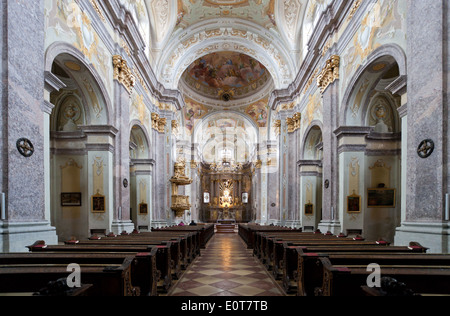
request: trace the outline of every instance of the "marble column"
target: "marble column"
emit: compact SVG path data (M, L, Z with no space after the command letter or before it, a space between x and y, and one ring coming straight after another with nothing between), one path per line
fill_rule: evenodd
M339 234L341 230L338 208L339 186L338 180L339 176L338 146L337 139L334 132L338 126L339 118L338 107L339 109L339 80L335 80L334 82L329 84L322 94L323 100L323 121L327 123L324 124L322 132L323 138L323 179L324 183L323 194L323 201L322 205L323 209L322 220L318 228L324 233L330 231L334 234Z
M281 121L281 125L279 139L279 155L278 159L279 177L280 203L280 225L286 225L288 220L289 206L289 177L289 166L290 146L288 130L288 126L286 120L292 113L292 111L288 111L280 111L279 113Z
M298 180L299 179L298 174L297 162L298 160L298 147L300 147L299 133L300 133L299 129L289 131L288 127L287 139L288 138L287 145L288 143L287 152L287 164L286 168L287 172L287 186L286 188L288 196L288 205L287 212L286 225L290 227L299 227L299 214L298 189L299 185Z
M263 149L267 150L267 157L261 157L262 162L263 161L261 174L262 178L262 187L261 191L262 197L262 203L267 203L262 205L262 212L267 214L266 223L269 224L280 224L281 203L280 200L280 173L278 161L279 157L278 150L278 141L267 141L262 144Z
M114 80L114 88L115 120L118 131L116 138L114 152L114 217L112 229L114 233L119 234L124 231L132 232L135 227L130 218L130 188L129 184L130 178L130 152L129 148L130 142L130 131L129 126L130 118L129 114L130 98L130 94L125 85L117 80Z
M448 252L450 248L450 227L449 222L445 220L446 196L450 191L450 183L448 179L450 165L448 165L450 140L448 134L449 113L448 108L449 57L448 53L449 7L446 0L425 0L421 1L408 1L407 14L407 35L408 39L407 56L408 78L407 82L408 90L407 135L407 158L406 211L401 227L397 229L396 244L406 244L410 241L418 241L424 246L430 248L429 252ZM421 158L418 154L419 143L430 138L435 146L433 153L428 158Z
M46 161L48 154L45 150L47 136L46 120L48 104L44 102L44 41L45 37L44 28L44 0L34 1L2 1L0 12L2 23L2 51L3 61L1 66L2 80L1 93L2 101L1 122L1 138L0 147L2 154L2 161L0 169L2 176L0 181L5 202L0 221L0 252L21 252L26 251L25 246L36 241L36 238L45 239L48 244L57 242L55 228L51 227L46 210L46 185L45 181ZM34 145L34 154L29 157L22 156L17 147L17 141L22 138L28 139Z

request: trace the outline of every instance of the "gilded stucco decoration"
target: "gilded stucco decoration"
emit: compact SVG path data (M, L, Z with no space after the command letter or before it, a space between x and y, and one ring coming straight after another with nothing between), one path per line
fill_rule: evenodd
M327 60L326 65L320 73L317 78L317 82L320 89L322 93L325 91L328 86L334 82L334 81L339 79L339 75L340 57L336 55L332 55L330 59Z
M131 70L128 66L127 62L124 58L119 55L114 55L113 57L114 75L114 80L116 80L124 86L131 95L136 82L136 79Z

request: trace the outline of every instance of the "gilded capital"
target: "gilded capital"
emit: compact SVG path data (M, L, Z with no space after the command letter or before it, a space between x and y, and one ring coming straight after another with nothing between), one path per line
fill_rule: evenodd
M122 56L118 55L114 55L113 58L114 73L113 71L114 80L116 80L123 85L124 85L128 92L131 94L135 85L136 81L136 79L131 70L128 66L126 61Z
M320 87L321 93L325 93L324 92L329 85L339 78L340 57L336 55L333 55L328 61L327 59L326 65L320 73L317 78L317 82L319 87Z

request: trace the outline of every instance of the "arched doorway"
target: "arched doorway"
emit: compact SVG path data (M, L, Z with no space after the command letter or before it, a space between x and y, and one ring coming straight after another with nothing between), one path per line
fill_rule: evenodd
M150 148L147 134L144 127L137 123L131 128L130 137L130 209L131 219L135 226L140 231L151 231L152 215L152 203L151 199L152 193L152 173L153 161L149 158Z
M360 234L369 240L377 240L381 238L390 242L394 242L395 229L401 224L402 178L402 126L398 110L401 105L401 96L392 94L389 88L401 75L403 71L403 64L390 55L382 55L381 50L374 53L365 67L360 69L344 97L345 112L343 116L343 126L336 132L340 145L339 153L340 169L339 180L341 184L340 195L340 218L343 232L350 235Z
M305 134L306 135L303 144L302 155L302 159L299 163L300 185L300 221L304 231L315 231L322 218L322 168L323 148L321 122L313 122Z
M107 234L111 226L112 189L109 184L112 178L112 167L113 155L110 148L115 131L109 124L109 114L108 107L101 89L90 66L84 64L80 59L69 53L61 53L54 58L51 67L51 73L65 84L65 88L50 94L50 102L55 106L50 117L50 196L51 222L56 229L59 240L64 241L73 237L84 238L94 234ZM94 134L97 138L91 138Z

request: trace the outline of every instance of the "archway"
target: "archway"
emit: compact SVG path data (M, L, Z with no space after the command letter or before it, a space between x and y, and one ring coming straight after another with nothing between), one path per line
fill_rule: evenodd
M341 144L339 156L341 165L340 169L339 180L342 185L340 192L340 218L343 232L349 234L362 234L367 240L377 240L381 238L393 243L396 229L401 223L402 182L402 142L401 138L402 126L398 110L401 105L401 97L390 92L389 87L404 74L404 65L401 52L393 56L385 53L397 51L392 47L381 48L369 56L367 65L359 69L344 96L344 114L342 120L343 126L337 134ZM357 136L359 137L357 142L349 143Z
M242 113L234 112L216 112L205 117L197 126L193 136L194 142L198 147L198 152L201 159L200 186L201 205L200 220L207 222L215 222L222 219L232 219L238 222L248 222L254 217L252 205L254 198L252 166L251 162L256 153L257 147L257 131L252 120ZM230 209L224 213L225 205L223 200L224 192L228 192L230 199L227 205Z
M151 229L153 210L151 198L152 194L152 171L153 163L150 158L150 145L148 136L145 128L135 121L133 123L130 134L130 211L131 219L135 226L140 231L150 231Z
M57 55L51 62L51 73L65 84L65 88L50 94L50 102L55 106L50 117L50 183L46 184L50 187L50 204L52 225L56 227L58 238L63 241L72 237L85 238L95 234L107 234L110 228L112 199L112 192L108 185L109 178L112 177L112 156L109 145L115 133L109 125L109 114L108 107L92 69L72 54L65 52ZM103 141L93 140L88 137L93 134L100 136L105 136Z
M300 198L300 221L304 231L315 231L322 218L322 163L323 153L322 130L320 122L313 122L305 133L305 137L302 146L302 159L299 163L300 183L299 182Z

